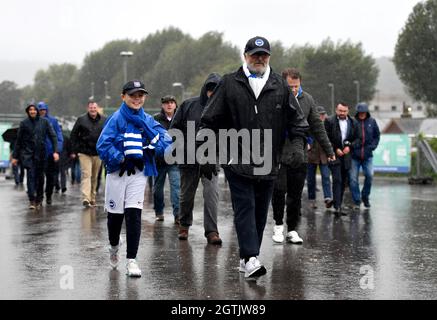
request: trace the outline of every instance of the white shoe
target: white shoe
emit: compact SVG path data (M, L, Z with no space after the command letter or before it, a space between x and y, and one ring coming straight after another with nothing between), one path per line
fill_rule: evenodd
M130 277L141 277L141 272L135 259L128 259L127 263L126 264L126 274Z
M261 276L266 274L266 270L265 268L256 257L251 257L247 263L245 265L245 278L249 278Z
M110 266L114 269L116 269L118 265L120 260L119 257L118 253L119 249L119 245L117 246L110 246L109 250L110 256Z
M296 231L291 231L287 233L287 238L286 236L287 242L289 242L295 244L301 244L303 243L303 239L301 238L300 237Z
M111 246L109 247L110 259L110 266L114 269L116 269L118 266L120 260L119 257L118 252L123 243L121 236L120 235L119 244L116 246Z
M284 226L282 225L275 225L273 230L273 234L272 238L274 242L278 243L282 243L284 240L284 236L283 234L284 230Z
M246 271L245 266L244 259L240 259L239 266L239 272L245 273Z

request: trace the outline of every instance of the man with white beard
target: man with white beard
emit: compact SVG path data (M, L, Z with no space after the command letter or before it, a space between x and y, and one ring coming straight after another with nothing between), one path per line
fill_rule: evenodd
M201 128L209 128L217 132L221 129L234 129L238 131L246 130L252 133L257 130L262 132L263 139L260 144L259 150L264 150L264 158L272 160L268 170L261 171L262 164L252 155L248 164L242 163L244 150L239 149L239 159L230 158L223 166L226 178L229 184L235 217L234 221L240 249L240 260L239 271L244 272L246 278L258 277L266 274L266 269L258 259L269 206L272 195L274 181L277 175L279 159L286 134L296 150L303 150L308 128L308 124L300 107L285 81L280 75L273 72L269 66L270 56L270 44L266 38L258 36L249 40L245 46L244 55L245 62L236 72L225 75L215 89L202 115L201 122ZM215 166L211 164L206 165L211 171L215 170ZM265 153L270 153L268 158Z

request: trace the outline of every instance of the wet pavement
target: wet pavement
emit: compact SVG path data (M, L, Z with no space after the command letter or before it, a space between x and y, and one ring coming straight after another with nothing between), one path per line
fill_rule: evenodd
M406 180L375 179L371 197L372 209L358 212L348 211L348 216L336 217L332 212L324 210L321 200L318 209L310 209L305 200L299 232L304 241L303 245L275 244L271 240L273 223L271 211L265 232L260 258L267 268L267 274L257 280L247 280L238 271L238 245L234 230L229 191L221 178L219 229L224 244L220 247L208 245L203 234L201 191L197 193L193 226L188 241L179 241L168 204L164 222L155 222L150 191L146 189L146 202L142 219L142 234L138 257L143 276L135 279L127 278L124 272L124 256L118 272L110 269L108 262L106 216L102 207L84 209L81 204L78 185L70 186L66 195L54 194L52 205L35 212L27 209L28 203L24 190L15 188L12 181L0 179L0 243L2 251L0 269L0 299L141 299L164 300L194 299L203 300L247 300L258 299L277 300L300 299L437 299L437 188L433 186L409 186ZM98 202L103 205L103 194Z

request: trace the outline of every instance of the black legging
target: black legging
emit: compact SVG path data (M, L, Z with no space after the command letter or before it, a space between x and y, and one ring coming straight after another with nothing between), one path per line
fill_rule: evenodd
M124 217L126 217L126 224L127 252L126 259L136 259L137 254L141 232L141 216L142 210L135 208L127 208L124 210L124 214L120 214L112 213L108 212L108 220L107 222L109 239L111 246L116 246L119 244L119 240Z

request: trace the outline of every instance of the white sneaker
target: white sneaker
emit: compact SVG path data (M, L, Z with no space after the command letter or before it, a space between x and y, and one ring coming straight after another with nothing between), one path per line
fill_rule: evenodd
M141 277L141 272L135 259L128 259L127 263L126 264L126 274L130 277Z
M266 270L265 268L256 257L251 257L247 263L245 265L245 278L249 278L261 276L266 274Z
M278 243L282 243L284 240L284 234L283 236L284 226L282 225L275 225L273 230L273 234L272 238L274 242Z
M117 268L120 261L119 257L118 252L123 243L121 236L120 235L119 244L116 246L111 246L109 247L110 259L110 266L114 269L116 269Z
M303 243L303 239L301 238L300 237L296 231L291 231L287 233L287 237L286 238L287 242L289 242L295 244L301 244Z
M245 266L244 259L240 259L239 268L239 272L245 273L246 271Z
M109 250L110 256L110 266L114 269L116 269L118 265L120 260L119 257L118 253L119 249L119 245L117 246L113 246L115 247L110 246Z

